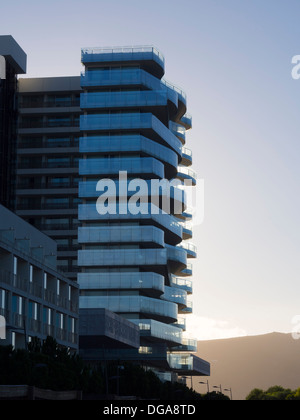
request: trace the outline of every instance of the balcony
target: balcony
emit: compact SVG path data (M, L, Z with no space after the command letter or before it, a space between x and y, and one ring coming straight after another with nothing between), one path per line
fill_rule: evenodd
M173 303L151 298L138 296L80 296L80 309L97 309L104 308L118 314L136 314L147 315L144 317L151 317L151 319L166 323L175 322L177 319L177 305Z
M141 272L115 273L108 272L106 273L78 273L78 282L82 292L90 290L114 290L118 291L122 290L139 291L151 297L160 297L162 293L164 293L165 288L164 283L164 277L156 273Z
M189 376L210 376L210 364L207 362L194 355L188 354L178 354L168 353L168 361L170 368L182 376L184 375Z
M180 167L179 165L178 170L177 178L184 182L186 181L191 182L192 186L196 186L197 182L197 173L193 170L189 168L181 166Z
M191 166L193 162L192 155L192 151L189 149L185 147L183 147L182 150L182 156L181 165L186 166Z
M133 267L141 267L148 266L155 267L166 266L167 262L167 253L165 249L140 249L115 249L93 250L78 250L78 266L85 267L97 267L101 268L106 267L124 267L128 266Z
M178 101L176 96L167 90L150 90L152 91L110 92L96 92L82 93L81 95L80 104L81 108L86 110L91 109L95 110L99 109L118 108L124 108L128 107L133 108L143 108L166 107L169 101L173 102L173 104L177 109Z
M187 294L192 294L193 290L193 282L190 280L178 277L172 276L170 283L172 287L177 287L175 288L181 289L187 292Z
M137 176L143 174L144 176L148 176L162 179L164 178L164 164L154 158L129 158L124 157L120 158L113 158L109 159L103 158L95 158L81 159L79 162L79 175L96 175L100 176L111 175L118 175L120 171L126 171L128 174Z
M120 210L117 206L117 210L116 214L105 214L105 222L108 223L120 222L125 221L139 222L139 224L151 224L163 229L169 242L179 243L182 239L182 226L177 221L174 216L166 214L157 214L151 211L152 207L147 206L147 212L142 211L138 214L132 214L128 212L121 214ZM79 220L84 221L103 222L103 217L97 211L95 204L82 204L78 206L78 216Z
M170 301L176 303L181 306L186 307L187 305L187 292L181 289L178 289L174 287L171 287L165 286L165 292L162 296L161 299L168 301Z
M189 242L183 242L178 246L184 249L187 253L187 258L197 258L197 247L193 244Z
M81 60L83 64L104 63L122 63L131 61L133 63L138 63L142 62L147 71L157 77L161 78L164 74L165 60L163 56L159 51L159 50L152 46L143 46L139 47L126 47L104 48L86 48L82 49Z
M186 113L185 116L184 114L180 121L182 125L187 129L185 130L188 130L192 128L192 116L190 114Z
M123 244L121 243L130 244L140 244L157 247L164 247L164 232L156 227L150 226L110 226L109 228L105 227L83 227L78 229L78 242L85 244Z
M89 154L119 154L124 154L124 158L129 153L140 153L149 157L154 157L164 163L166 174L169 174L170 178L174 178L177 174L178 160L178 155L173 150L143 136L137 134L133 135L108 136L80 137L80 153Z
M172 121L170 121L169 124L169 128L174 135L180 140L183 145L186 143L186 129L179 124L176 123Z
M182 154L182 145L180 141L160 120L150 113L132 113L128 114L110 114L88 115L80 115L80 127L81 131L93 132L102 131L131 131L135 130L142 131L148 137L162 144L171 147L181 158Z
M152 320L147 319L145 320L139 319L141 320L132 320L130 321L138 325L139 325L141 338L145 341L158 342L167 343L168 346L175 346L182 343L182 331L176 327Z

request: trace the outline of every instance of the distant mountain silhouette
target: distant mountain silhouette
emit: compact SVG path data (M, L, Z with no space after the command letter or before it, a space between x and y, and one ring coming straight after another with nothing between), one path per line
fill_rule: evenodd
M209 341L198 341L198 355L211 363L212 373L210 378L208 378L210 387L222 385L225 388L232 388L234 400L244 400L253 388L260 388L265 390L272 386L277 385L294 390L300 387L300 340L294 340L291 334L272 333L267 335L255 336ZM206 393L206 386L197 383L201 381L205 382L207 378L193 378L194 388L201 393ZM229 396L229 393L223 392Z

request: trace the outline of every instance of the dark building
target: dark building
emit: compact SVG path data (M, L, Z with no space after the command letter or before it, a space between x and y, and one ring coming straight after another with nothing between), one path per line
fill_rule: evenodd
M1 75L0 82L0 203L9 208L14 210L14 206L16 173L15 169L16 165L16 132L18 112L17 101L17 75L26 73L26 68L27 56L13 38L12 36L0 36Z
M73 280L77 280L77 258L78 244L77 240L78 216L78 180L79 140L80 91L80 77L57 77L55 78L34 78L20 79L18 88L19 96L18 153L16 189L16 210L17 214L52 238L56 240L58 247L58 268Z

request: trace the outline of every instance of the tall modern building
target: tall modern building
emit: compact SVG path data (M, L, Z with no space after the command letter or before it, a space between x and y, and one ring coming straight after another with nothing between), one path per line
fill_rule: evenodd
M186 208L185 196L180 185L169 190L160 187L150 199L152 180L161 181L163 186L177 178L177 184L188 178L192 185L196 185L196 175L189 167L192 163L192 152L185 147L186 131L192 127L191 117L187 113L186 94L164 79L165 65L163 55L153 47L136 48L92 49L82 49L82 62L86 68L81 80L82 90L80 104L81 109L79 151L82 157L79 163L79 198L83 201L79 206L79 220L78 241L82 248L78 253L80 295L80 310L91 315L100 308L106 308L139 326L141 338L140 350L110 351L109 358L136 361L164 372L172 372L181 375L210 375L210 365L189 352L197 351L197 342L184 338L185 322L184 316L192 312L191 296L193 287L190 278L192 271L189 261L196 257L196 248L188 241L192 236L192 230L188 223L191 217ZM102 358L102 349L89 349L86 345L82 350L85 358L91 361ZM130 211L129 204L135 201L134 195L145 186L149 188L142 192L134 211ZM96 206L97 199L104 194L107 198L107 211ZM169 212L162 206L169 200Z
M13 209L15 204L16 158L16 145L17 123L18 112L17 99L17 75L26 73L26 66L27 58L25 53L11 36L0 36L0 46L1 66L2 73L0 79L0 203L8 208Z
M186 316L192 312L191 296L193 291L191 260L198 254L192 242L192 216L188 210L181 183L186 180L196 186L196 173L191 169L192 153L186 146L186 131L192 127L192 118L187 112L187 100L184 92L164 79L165 62L161 53L154 47L82 50L82 62L85 68L82 76L19 79L17 84L14 76L14 92L18 86L18 97L14 105L18 110L17 146L17 161L12 158L11 179L3 174L2 180L11 183L8 202L12 203L18 215L57 242L58 268L68 277L71 285L77 277L80 289L79 346L81 355L90 363L111 360L131 361L151 368L169 378L173 376L210 375L210 364L192 354L197 351L197 341L185 338ZM99 212L99 199L105 197L115 211ZM26 70L21 66L15 69L16 74ZM14 50L15 58L23 54ZM16 112L11 120L16 124ZM154 195L151 187L157 185ZM10 58L9 63L19 62ZM12 152L15 157L15 142Z

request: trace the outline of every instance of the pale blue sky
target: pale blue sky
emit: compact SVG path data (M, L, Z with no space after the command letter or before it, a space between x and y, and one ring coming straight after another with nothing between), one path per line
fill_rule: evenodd
M198 261L194 264L195 312L191 324L198 338L210 338L278 331L288 332L292 330L291 318L300 314L300 293L299 222L300 206L299 191L300 81L291 79L292 57L300 54L300 0L153 0L149 2L142 0L58 0L49 2L38 0L17 0L1 5L0 33L13 35L28 55L28 76L46 76L77 75L81 70L80 47L124 45L156 45L166 57L166 78L187 91L189 110L193 116L193 129L188 136L187 146L194 150L194 167L205 182L205 223L195 229L194 243L198 246Z

